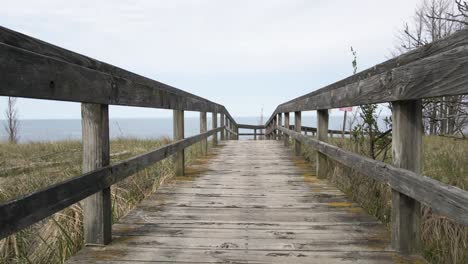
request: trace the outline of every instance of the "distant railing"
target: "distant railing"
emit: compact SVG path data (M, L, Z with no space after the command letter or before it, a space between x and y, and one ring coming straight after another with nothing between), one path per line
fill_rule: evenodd
M259 136L262 138L264 135L263 131L265 128L265 126L261 125L254 125L242 124L238 124L237 128L240 129L248 129L253 130L253 133L238 133L239 136L253 136L253 140L257 140L257 136ZM257 132L258 131L260 132Z
M330 170L328 160L336 161L364 175L389 185L393 189L392 206L392 245L401 253L415 253L418 247L419 235L420 201L436 212L446 216L459 224L468 225L468 192L442 183L419 174L421 166L421 148L423 131L422 122L422 106L421 99L435 97L468 94L468 30L461 30L448 37L404 54L313 92L279 105L266 123L267 138L272 139L283 137L287 146L290 137L294 139L296 155L301 155L301 144L309 146L317 151L317 176L324 179ZM393 115L392 140L393 166L346 151L327 143L329 131L328 127L329 109L334 108L385 102L391 102ZM301 116L302 111L317 110L318 122L316 139L302 135ZM289 125L290 112L294 112L294 132Z
M84 234L86 244L108 244L111 240L111 205L110 186L151 165L174 154L174 167L176 175L184 175L184 149L198 142L202 142L203 153L207 152L207 138L212 136L215 147L220 133L221 140L237 138L237 124L224 106L200 97L125 70L67 50L5 28L0 26L0 96L7 96L77 102L82 103L83 174L65 181L16 199L0 204L0 239L16 232L84 199ZM109 165L109 126L108 105L118 105L170 109L174 110L174 142L170 144L113 165ZM184 111L200 111L200 135L184 138ZM211 112L213 129L207 130L207 112ZM220 125L218 128L218 113L220 117Z

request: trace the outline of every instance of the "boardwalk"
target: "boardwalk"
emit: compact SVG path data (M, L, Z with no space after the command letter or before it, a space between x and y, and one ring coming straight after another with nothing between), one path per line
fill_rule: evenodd
M104 247L88 247L73 257L68 263L140 263L157 262L194 263L356 263L394 263L397 257L390 249L389 242L390 236L382 224L347 199L344 194L330 184L311 175L312 169L302 160L294 157L281 141L224 141L209 161L189 169L189 176L174 183L167 184L114 225L114 238L111 245Z

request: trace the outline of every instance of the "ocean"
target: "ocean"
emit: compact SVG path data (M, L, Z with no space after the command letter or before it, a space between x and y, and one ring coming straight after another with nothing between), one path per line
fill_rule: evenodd
M19 133L19 139L21 143L30 142L44 142L70 140L81 140L81 119L37 119L35 120L20 120ZM114 119L110 119L110 135L112 139L121 137L128 138L153 139L163 137L172 137L172 118L147 118L121 119L118 118ZM185 117L185 137L199 134L199 117ZM343 120L342 116L330 116L329 125L331 129L341 129ZM234 117L238 123L247 124L259 124L261 120L257 117ZM311 126L316 127L316 116L302 116L302 126ZM4 128L5 120L0 120L0 140L4 141L8 138ZM211 118L209 114L208 119L208 129L211 129ZM253 132L250 130L240 130L240 132ZM241 137L241 139L248 139L252 137ZM292 117L291 123L294 121Z

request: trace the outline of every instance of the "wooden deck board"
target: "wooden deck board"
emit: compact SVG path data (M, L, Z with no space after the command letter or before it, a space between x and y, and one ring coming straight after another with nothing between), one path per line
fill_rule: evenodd
M105 247L87 247L70 259L68 263L163 263L330 263L394 263L402 260L389 247L389 232L375 218L368 215L356 204L348 200L343 193L326 181L317 179L304 161L293 157L291 152L283 146L283 142L269 141L227 141L215 150L216 154L206 163L195 165L187 169L188 176L168 183L145 200L113 226L113 243Z

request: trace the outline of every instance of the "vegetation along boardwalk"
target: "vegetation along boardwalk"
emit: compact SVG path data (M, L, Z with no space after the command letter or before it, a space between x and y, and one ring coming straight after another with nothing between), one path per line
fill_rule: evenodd
M390 248L390 234L375 218L368 215L356 204L350 202L343 193L323 180L317 179L303 160L295 157L279 141L229 141L216 150L216 156L191 172L187 171L188 177L173 184L168 184L143 202L115 225L113 242L105 247L88 247L73 257L68 263L141 263L146 262L211 263L352 263L358 260L362 263L394 263L396 256Z

